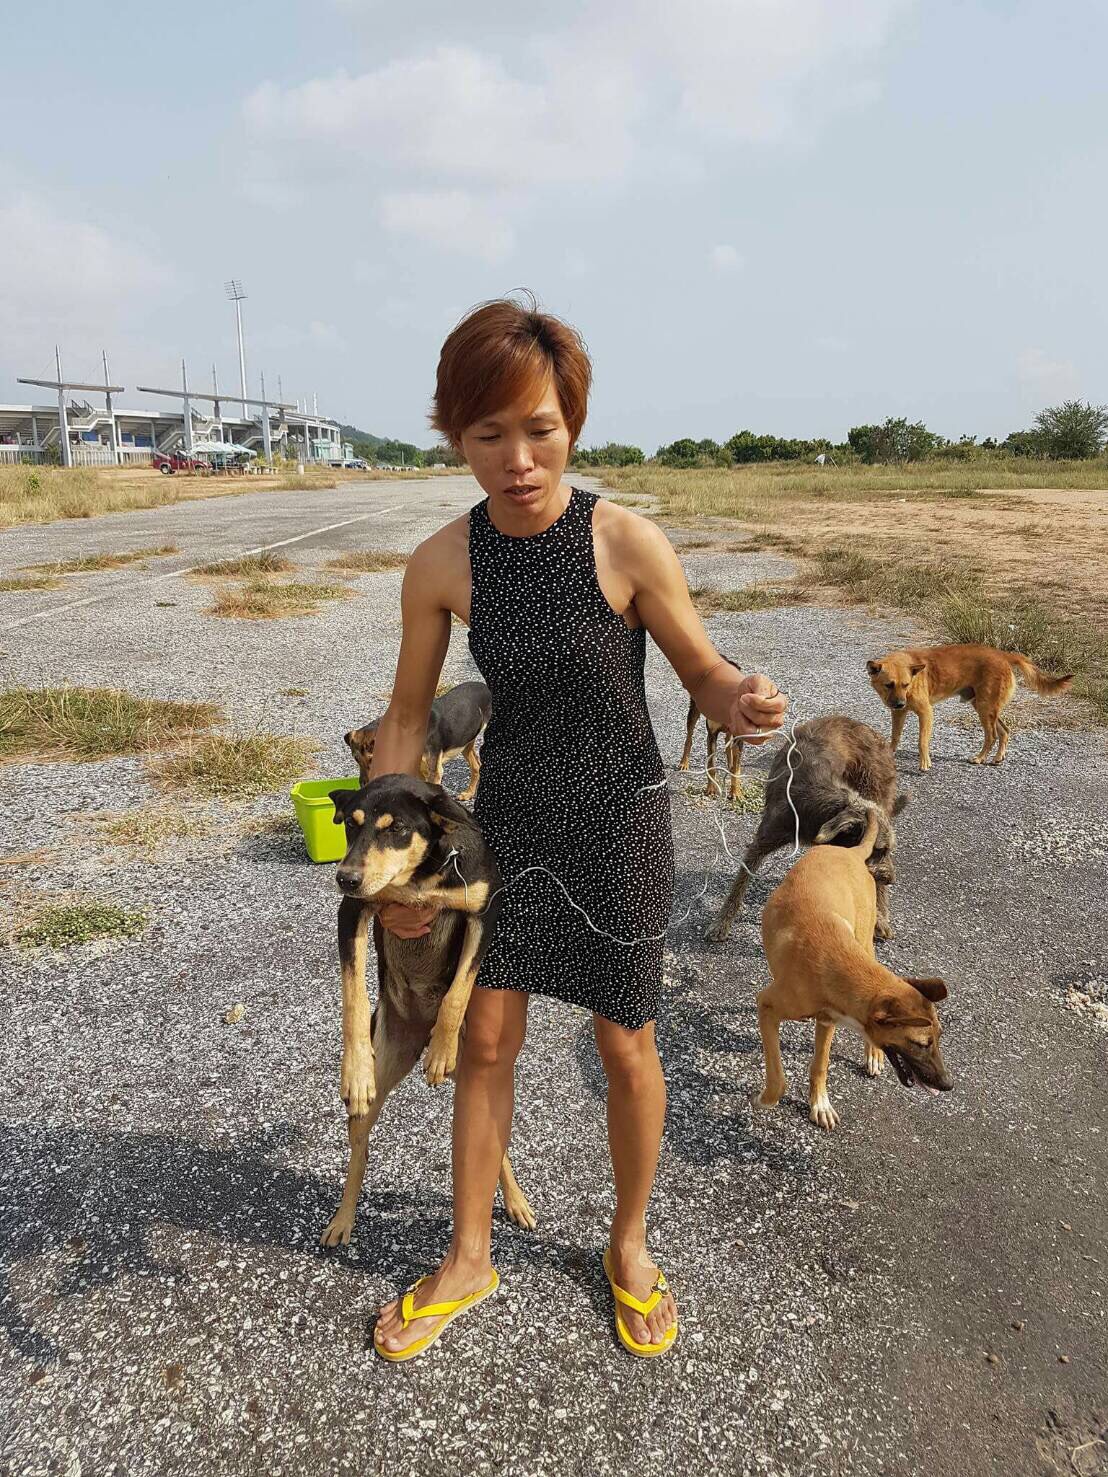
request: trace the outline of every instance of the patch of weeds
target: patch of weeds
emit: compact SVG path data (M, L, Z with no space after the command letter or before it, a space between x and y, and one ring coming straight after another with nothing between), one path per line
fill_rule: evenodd
M90 760L154 750L195 731L209 727L221 717L218 704L138 698L119 689L68 686L56 688L19 687L0 692L0 760L36 755L77 760Z
M308 695L308 690L296 687L286 688L281 690L279 695L287 697L303 697Z
M283 788L303 775L320 746L312 740L271 734L213 735L198 738L180 751L155 762L151 767L155 776L166 787L185 789L204 795L249 798Z
M194 572L201 575L236 577L290 572L296 567L286 556L270 551L264 551L260 553L215 561L198 567Z
M102 838L111 844L153 853L166 841L172 839L211 836L217 828L211 818L173 805L147 807L122 814L99 823Z
M148 920L145 911L128 911L113 903L94 899L79 899L74 901L43 903L33 910L30 917L15 929L14 940L22 948L46 947L60 949L102 938L133 938L142 933Z
M409 555L397 551L365 549L349 551L327 562L326 568L351 573L363 573L382 572L406 567Z
M0 592L10 592L44 590L57 588L61 580L45 575L30 575L28 576L16 576L0 579Z
M221 616L251 619L276 618L287 616L302 616L316 613L324 602L347 598L356 593L347 586L303 583L280 583L254 577L242 588L219 591L208 613Z
M149 558L160 557L178 553L178 545L166 544L128 551L87 555L56 562L24 566L27 570L38 571L51 575L94 572L118 568Z
M799 587L785 590L758 585L727 591L701 587L694 588L690 592L694 604L701 613L757 611L798 604L802 596Z

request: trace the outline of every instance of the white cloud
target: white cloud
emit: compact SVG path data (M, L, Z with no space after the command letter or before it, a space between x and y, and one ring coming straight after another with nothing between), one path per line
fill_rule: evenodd
M515 232L504 220L500 206L461 190L388 193L381 198L381 217L386 229L398 234L412 236L426 243L451 249L495 264L510 255L515 245Z
M342 71L289 86L266 80L244 100L242 111L250 150L259 161L248 173L250 198L279 207L335 177L376 198L389 227L495 263L511 253L519 226L562 202L580 207L583 194L693 176L710 168L714 150L807 140L837 111L864 106L877 94L879 65L897 21L917 0L683 0L611 0L603 7L538 2L524 29L481 3L464 10L465 43L444 43L358 73ZM461 232L439 228L426 209L436 198L461 210ZM457 9L443 9L439 30L460 25ZM715 260L720 271L740 265L735 261ZM337 0L360 12L357 0Z
M507 69L498 57L461 46L438 48L428 54L394 61L356 77L344 72L284 89L269 81L261 85L244 101L244 116L252 137L279 146L310 144L354 154L369 165L384 161L391 170L414 170L449 181L473 180L505 188L533 182L603 180L621 175L630 157L633 96L625 67L618 62L586 87L572 78L552 75L544 80L518 80L530 67Z
M1069 361L1053 359L1040 348L1033 347L1022 350L1017 357L1016 372L1021 391L1026 399L1040 405L1047 402L1076 397L1080 389L1080 377L1076 366Z
M721 273L730 273L738 270L744 265L742 256L732 244L717 244L711 248L710 259L714 268Z
M76 338L91 330L100 330L120 313L126 303L164 288L172 279L172 272L142 249L90 222L65 218L50 205L28 194L0 206L0 280L5 286L0 298L0 342L13 352L49 353L56 336Z

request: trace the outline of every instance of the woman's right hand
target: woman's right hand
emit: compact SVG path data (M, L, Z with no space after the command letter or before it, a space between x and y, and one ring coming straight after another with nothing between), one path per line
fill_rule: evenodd
M432 922L440 910L437 906L418 907L394 903L387 903L379 911L378 916L383 927L399 938L410 939L425 935L430 932Z

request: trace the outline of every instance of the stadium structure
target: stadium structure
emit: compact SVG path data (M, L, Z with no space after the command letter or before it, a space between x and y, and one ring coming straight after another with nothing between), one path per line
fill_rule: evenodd
M135 391L169 403L151 408L127 408L116 401L128 388L111 382L105 355L103 384L64 380L59 353L55 352L56 379L19 378L17 383L55 391L55 403L0 404L0 463L53 462L66 466L149 464L157 453L188 452L198 445L220 444L243 448L268 461L279 456L306 462L335 462L353 454L343 442L339 422L304 404L266 399L264 380L258 397L219 389L213 367L211 391L190 388L184 363L180 390L134 385Z

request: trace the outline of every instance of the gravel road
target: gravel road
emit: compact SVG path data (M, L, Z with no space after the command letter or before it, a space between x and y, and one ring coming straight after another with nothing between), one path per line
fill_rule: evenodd
M914 801L901 820L891 968L947 978L944 1051L957 1088L939 1099L862 1075L857 1042L837 1040L829 1085L843 1125L831 1136L809 1124L803 1100L812 1028L786 1026L783 1045L792 1086L775 1114L751 1109L762 1063L752 998L768 977L756 929L761 906L788 858L769 863L727 945L705 946L701 933L731 880L712 815L687 776L671 775L679 886L659 1035L671 1099L651 1233L679 1299L683 1332L671 1357L640 1365L616 1344L600 1255L610 1211L601 1076L586 1017L538 998L520 1068L512 1158L541 1223L526 1234L497 1214L494 1251L503 1290L419 1361L386 1367L368 1347L374 1307L434 1264L449 1232L449 1092L409 1079L376 1128L354 1244L336 1253L316 1245L340 1193L346 1138L338 1096L339 1014L332 868L307 863L280 794L235 810L214 837L171 842L151 861L99 844L89 813L160 803L140 760L7 766L0 773L3 855L42 851L39 861L3 868L9 889L94 891L150 912L142 938L54 953L0 950L5 1014L0 1162L0 1471L7 1475L456 1473L599 1477L639 1470L951 1477L1108 1472L1108 1140L1105 881L1108 756L1103 734L1032 726L1046 711L1031 698L1002 769L971 767L976 740L957 704L938 709L930 774L916 775L908 745L899 760ZM381 710L399 645L398 572L351 577L357 596L306 618L240 623L206 615L211 585L176 573L216 557L279 542L307 579L340 551L364 547L406 550L481 494L461 477L219 499L0 534L0 567L173 542L180 553L115 572L73 577L62 590L0 595L0 666L11 681L111 684L145 696L220 700L233 727L303 735L321 742L320 774L349 772L342 731ZM839 710L884 726L863 659L922 632L905 618L804 606L708 620L719 648L782 683L799 718ZM684 736L685 694L653 645L647 687L662 754L674 764ZM781 573L776 557L684 551L690 583L731 588ZM475 676L457 628L445 675ZM754 817L723 818L732 851L746 844Z

